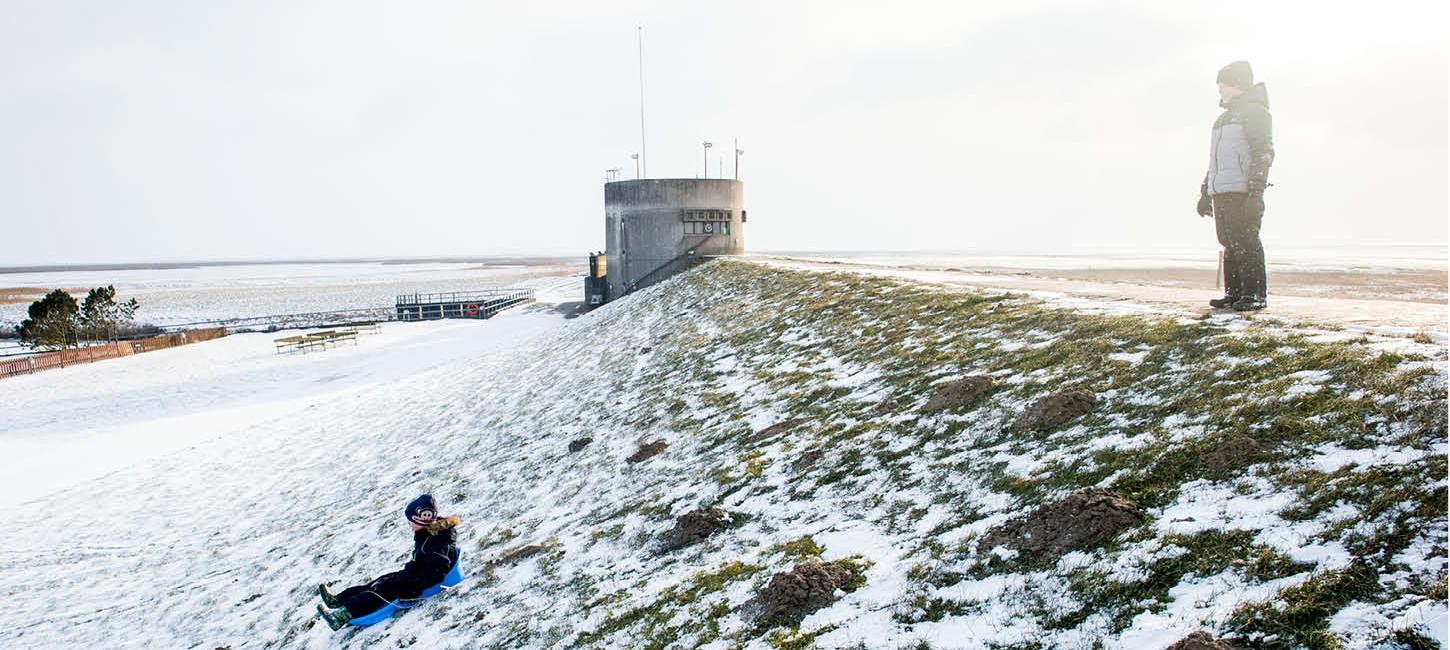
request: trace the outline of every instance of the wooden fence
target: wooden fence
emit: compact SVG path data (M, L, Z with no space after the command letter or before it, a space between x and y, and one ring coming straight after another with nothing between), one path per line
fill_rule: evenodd
M0 379L78 364L115 358L219 338L227 335L227 328L211 328L175 333L131 341L124 341L44 353L0 362Z

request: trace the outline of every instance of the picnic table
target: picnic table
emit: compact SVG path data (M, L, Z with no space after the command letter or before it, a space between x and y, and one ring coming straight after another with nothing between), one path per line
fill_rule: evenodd
M379 322L375 321L360 321L358 322L347 323L342 326L343 331L352 331L358 334L376 334L381 332L381 326Z
M279 338L274 340L277 354L283 354L297 352L305 353L315 350L320 351L325 350L330 346L334 346L342 342L351 341L356 345L358 330L354 329L343 329L341 330L329 330L303 335Z

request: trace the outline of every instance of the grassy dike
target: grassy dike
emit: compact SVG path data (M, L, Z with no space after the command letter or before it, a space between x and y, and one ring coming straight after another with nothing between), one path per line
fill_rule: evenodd
M649 578L611 589L559 559L561 593L573 594L572 628L520 628L514 640L582 647L810 646L814 644L923 647L960 633L993 647L1135 646L1157 627L1199 628L1247 647L1340 647L1347 642L1433 648L1418 627L1387 623L1415 606L1446 601L1446 354L1440 345L1286 326L1263 318L1095 313L1014 295L997 295L852 274L788 270L741 261L718 261L596 312L599 343L639 354L602 354L590 361L611 389L581 403L579 411L606 414L595 428L638 432L639 440L668 440L676 468L665 486L644 482L628 501L599 506L576 535L591 553L646 553L652 536L686 506L722 506L736 521L699 547L653 560L677 578L659 590ZM1087 487L1104 487L1142 506L1145 520L1108 541L1055 557L1022 557L976 544L999 524ZM842 562L858 577L835 605L793 627L760 628L741 616L741 603L779 571L808 558ZM1013 428L1014 419L1035 398L1069 389L1087 390L1099 400L1088 415L1048 432ZM992 376L996 387L981 403L926 415L921 408L949 381L968 374ZM833 550L819 533L847 524L871 528L883 551Z

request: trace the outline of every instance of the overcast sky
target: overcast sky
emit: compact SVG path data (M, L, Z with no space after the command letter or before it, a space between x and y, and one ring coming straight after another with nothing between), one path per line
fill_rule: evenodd
M28 2L0 2L0 266L77 262L499 254L581 254L603 246L602 170L618 166L633 178L632 154L640 149L635 26L643 24L649 176L694 177L701 172L701 140L711 139L730 174L730 141L740 138L751 250L811 249L1067 251L1089 249L1214 249L1212 225L1193 214L1217 105L1215 72L1228 61L1247 58L1270 91L1277 148L1263 236L1273 245L1374 242L1443 244L1447 239L1447 15L1433 3L1119 2L992 3L584 2Z

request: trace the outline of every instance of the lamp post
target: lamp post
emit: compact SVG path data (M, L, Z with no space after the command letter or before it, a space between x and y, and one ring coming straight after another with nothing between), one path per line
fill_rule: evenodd
M641 133L641 149L640 156L642 161L641 165L644 171L647 171L647 164L644 164L644 159L647 152L645 133L645 117L643 68L642 39L642 26L637 26L638 42L638 54L639 86Z
M739 181L739 157L744 154L743 150L738 147L738 139L735 140L734 176L735 180Z
M635 161L636 167L636 178L639 179L641 178L640 162L640 153L635 153L630 156Z
M708 179L708 150L713 146L711 142L707 141L703 141L703 172L704 178Z

